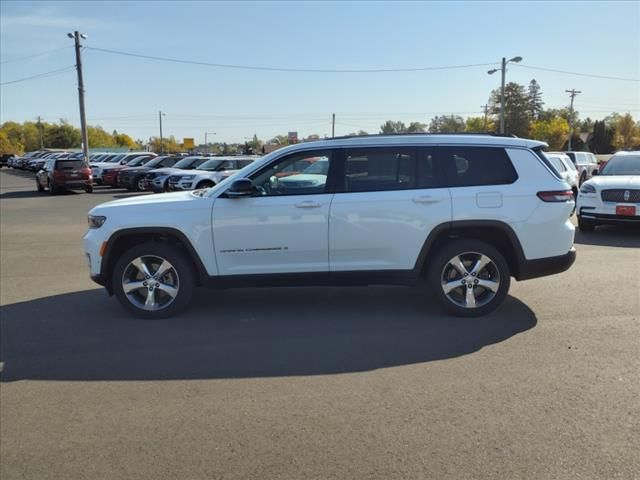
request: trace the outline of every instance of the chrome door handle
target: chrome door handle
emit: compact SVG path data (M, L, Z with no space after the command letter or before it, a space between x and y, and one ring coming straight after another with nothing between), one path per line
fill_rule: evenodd
M428 204L433 203L437 203L441 201L441 199L436 197L430 196L419 196L421 197L416 197L412 200L416 203Z
M295 204L296 209L297 208L303 208L307 209L312 208L318 208L322 205L321 204L316 202L310 201L306 201Z

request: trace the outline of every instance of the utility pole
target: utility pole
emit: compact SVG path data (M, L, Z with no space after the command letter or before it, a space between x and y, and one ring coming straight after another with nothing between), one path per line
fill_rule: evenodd
M483 126L485 133L487 130L487 126L488 112L488 108L489 108L488 104L486 104L480 107L483 108L484 112L484 128Z
M86 35L75 30L73 33L68 33L67 37L74 39L75 46L76 66L78 81L79 103L80 116L82 140L83 158L84 162L88 164L89 159L88 148L88 134L86 120L84 98L84 91L83 74L81 56L81 46L80 39L87 39Z
M335 113L333 113L332 116L332 138L336 137L335 136Z
M579 94L583 92L573 89L570 90L565 90L565 92L570 94L571 100L570 105L569 128L568 151L572 151L572 142L573 126L574 104L574 98Z
M160 111L159 112L159 119L160 139L160 153L163 154L164 152L163 136L162 127L162 118L164 114Z
M39 134L40 144L40 148L41 150L44 149L43 134L43 130L40 116L38 116L38 123L37 123Z

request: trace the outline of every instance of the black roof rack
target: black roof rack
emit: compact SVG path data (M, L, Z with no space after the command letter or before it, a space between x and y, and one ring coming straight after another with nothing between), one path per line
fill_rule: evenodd
M340 136L323 139L320 140L335 140L357 138L384 137L391 136L389 137L400 136L425 136L448 135L468 135L501 137L514 138L519 138L513 134L503 134L491 132L477 133L479 132L449 132L451 133L443 132L434 133L426 132L413 132L411 133L385 133L361 135L352 135Z

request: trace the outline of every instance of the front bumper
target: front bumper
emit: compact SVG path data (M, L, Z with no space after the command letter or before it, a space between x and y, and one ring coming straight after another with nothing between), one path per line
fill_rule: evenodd
M526 280L555 274L563 272L569 269L575 261L576 257L576 249L572 247L570 251L563 255L538 259L532 260L525 260L520 263L518 275L516 276L517 280Z
M640 224L640 204L627 202L617 202L603 201L601 198L601 190L594 194L584 194L580 193L578 199L577 214L582 220L598 224ZM624 206L635 207L636 211L636 215L632 216L625 216L616 214L616 206Z

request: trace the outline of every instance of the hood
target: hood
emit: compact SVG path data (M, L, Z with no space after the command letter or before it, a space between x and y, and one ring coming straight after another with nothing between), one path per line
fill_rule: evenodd
M587 182L600 189L608 188L635 189L640 188L640 175L603 175L593 177Z
M135 196L108 202L98 205L92 209L89 213L98 215L103 214L108 215L108 210L124 207L145 207L151 205L163 205L167 207L171 206L200 200L202 197L192 195L191 192L176 192L174 193L167 193L155 195L149 195Z

